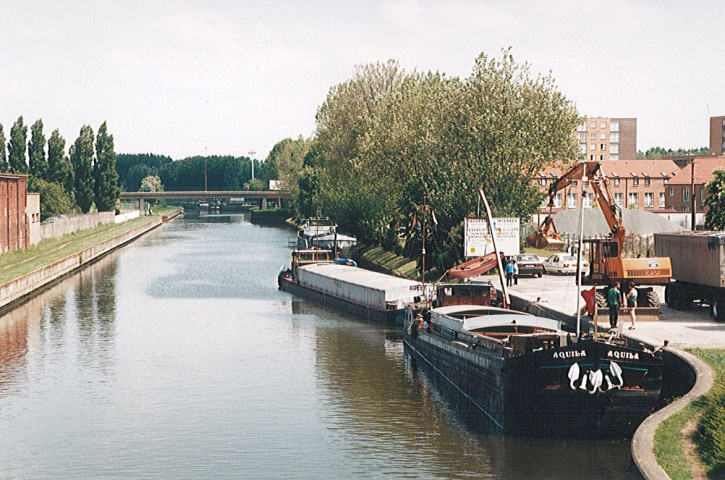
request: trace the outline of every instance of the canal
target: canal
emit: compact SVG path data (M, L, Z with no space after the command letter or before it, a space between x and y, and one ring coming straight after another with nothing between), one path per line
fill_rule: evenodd
M117 478L227 478L280 479L365 478L618 479L632 476L628 441L585 441L519 438L487 433L407 360L395 328L366 323L277 291L275 274L289 261L289 230L251 225L245 215L180 217L62 282L0 318L0 478L46 479Z

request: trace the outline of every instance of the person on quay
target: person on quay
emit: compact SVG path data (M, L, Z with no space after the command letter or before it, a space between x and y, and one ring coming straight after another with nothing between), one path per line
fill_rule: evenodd
M506 275L506 283L507 287L513 286L512 285L512 283L514 271L514 266L513 261L509 262L508 262L504 268Z
M617 327L619 312L621 293L619 289L620 285L620 281L616 281L611 287L608 292L607 299L607 303L609 310L609 315L610 327L615 330Z
M513 261L514 271L513 273L514 285L518 285L519 271L519 267L516 261L514 259Z
M629 282L628 286L629 290L626 296L627 306L629 310L629 314L631 323L629 330L634 330L636 322L636 315L635 310L637 303L638 292L633 282Z

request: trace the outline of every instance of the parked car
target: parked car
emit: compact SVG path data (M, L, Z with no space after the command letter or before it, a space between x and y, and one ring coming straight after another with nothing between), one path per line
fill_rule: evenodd
M548 273L573 274L577 272L577 260L575 256L563 254L554 254L547 258L544 264L545 271ZM581 260L582 272L586 272L589 267L589 262L582 258Z
M503 259L507 262L510 262L511 260L515 260L519 269L519 276L526 275L530 275L538 277L542 277L544 270L544 266L537 255L524 254L513 256L508 256Z

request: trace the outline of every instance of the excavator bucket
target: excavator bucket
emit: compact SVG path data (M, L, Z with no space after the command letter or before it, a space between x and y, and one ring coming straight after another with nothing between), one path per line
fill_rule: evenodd
M555 232L551 232L545 233L537 231L527 236L526 241L528 245L535 248L551 250L559 250L563 248L565 243L563 239Z
M559 250L563 248L565 243L561 237L557 232L551 216L548 216L535 232L526 237L526 241L528 245L535 248L551 250Z

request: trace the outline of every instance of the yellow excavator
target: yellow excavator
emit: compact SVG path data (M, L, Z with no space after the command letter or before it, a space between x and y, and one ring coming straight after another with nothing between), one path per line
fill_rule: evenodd
M575 181L588 182L610 230L610 237L583 240L589 246L590 256L590 272L582 272L582 283L592 285L609 285L616 281L622 282L622 287L632 280L639 290L638 307L659 307L660 302L657 293L651 288L644 288L640 285L665 285L669 283L672 272L670 257L622 258L626 229L622 221L622 211L613 199L608 180L600 162L592 161L584 161L574 165L550 185L548 194L549 198L549 213L536 231L527 237L527 244L533 247L556 250L563 247L564 242L554 226L552 216L552 210L556 193L569 186ZM603 303L603 296L597 291L597 300L599 304Z

